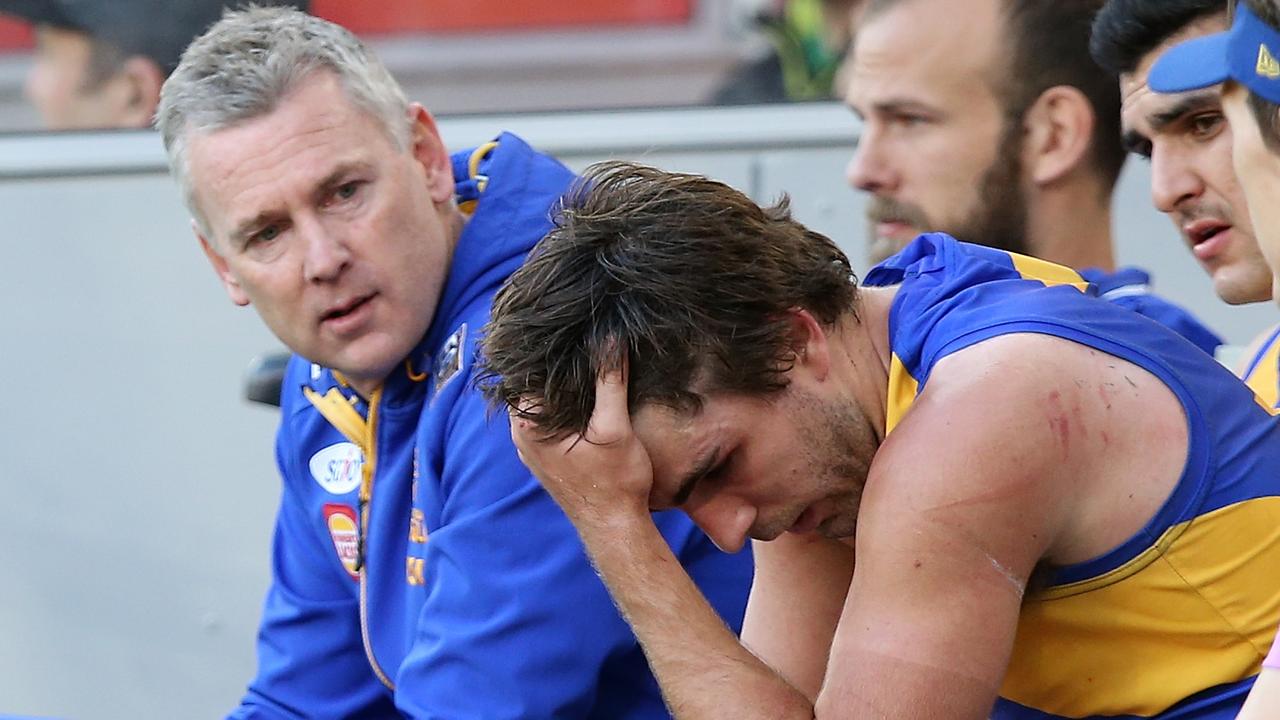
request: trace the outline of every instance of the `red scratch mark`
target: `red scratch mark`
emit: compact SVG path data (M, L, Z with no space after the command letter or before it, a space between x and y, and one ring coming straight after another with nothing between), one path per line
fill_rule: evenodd
M1057 415L1049 417L1048 421L1051 429L1058 437L1062 449L1064 458L1068 455L1070 443L1070 423L1068 418L1064 415Z
M1111 409L1112 405L1111 401L1114 391L1109 392L1109 388L1114 388L1114 383L1104 383L1097 386L1097 389L1099 396L1107 410Z
M1070 444L1070 420L1067 413L1062 406L1061 395L1056 389L1048 394L1049 414L1047 420L1050 430L1058 437L1059 443L1062 448L1064 458L1068 455Z

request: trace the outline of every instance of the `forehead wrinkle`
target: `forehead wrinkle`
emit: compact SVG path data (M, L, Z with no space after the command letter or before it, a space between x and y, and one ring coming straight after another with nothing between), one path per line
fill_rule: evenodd
M227 207L234 215L228 224L230 237L262 217L281 212L282 205L288 202L288 194L299 191L307 198L339 165L358 163L360 143L330 143L330 137L344 133L342 114L329 111L317 116L301 128L285 125L283 130L255 135L255 141L265 136L283 138L280 142L270 145L266 153L256 156L245 162L233 153L216 157L207 164L212 175L208 186L216 192L220 189L234 189L225 200ZM282 187L278 179L297 172L301 169L309 169L307 181L299 188ZM245 125L211 133L205 138L216 138L223 133L221 140L234 144L236 130L248 132L253 125ZM332 155L331 148L335 146L345 149L345 155ZM312 167L306 164L314 156L321 160ZM204 148L207 155L207 144L199 143Z

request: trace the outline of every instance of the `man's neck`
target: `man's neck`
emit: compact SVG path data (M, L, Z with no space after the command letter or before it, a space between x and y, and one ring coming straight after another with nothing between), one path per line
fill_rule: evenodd
M857 318L848 317L841 321L835 334L846 361L838 369L850 395L870 422L878 440L882 441L886 433L886 415L890 366L892 352L889 339L889 313L898 287L860 287Z
M351 387L363 398L367 401L372 399L377 392L382 388L385 378L373 379L360 379L354 378L348 375L344 375L344 378Z
M1103 198L1096 182L1062 182L1056 187L1042 188L1028 195L1027 231L1028 245L1031 254L1041 259L1075 269L1094 268L1111 271L1116 267L1112 238L1109 196Z

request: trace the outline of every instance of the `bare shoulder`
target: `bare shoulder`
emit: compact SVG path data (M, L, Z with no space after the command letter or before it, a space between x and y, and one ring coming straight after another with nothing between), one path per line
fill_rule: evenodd
M1185 415L1175 394L1153 374L1135 364L1081 344L1048 335L1024 333L993 337L939 360L917 399L876 456L863 505L869 519L879 503L900 504L906 496L928 504L965 507L991 514L984 522L1010 521L1010 528L1022 527L1043 543L1047 559L1063 563L1079 561L1117 545L1143 525L1168 495L1180 475L1188 441Z

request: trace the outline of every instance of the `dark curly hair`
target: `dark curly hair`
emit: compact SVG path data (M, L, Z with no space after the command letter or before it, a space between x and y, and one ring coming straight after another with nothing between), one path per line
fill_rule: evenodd
M681 410L698 410L704 393L720 391L766 394L785 388L796 350L789 310L804 308L828 326L849 315L856 318L857 280L846 257L830 239L792 220L787 199L763 209L737 190L702 176L669 172L633 163L609 162L592 166L560 205L554 227L497 294L491 320L482 338L479 385L490 401L534 420L546 437L559 438L585 431L594 406L596 377L627 359L629 404L633 410L645 403L658 403Z

